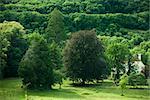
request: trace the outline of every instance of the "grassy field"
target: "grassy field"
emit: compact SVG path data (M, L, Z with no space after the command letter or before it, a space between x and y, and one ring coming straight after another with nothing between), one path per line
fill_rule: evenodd
M1 80L0 83L0 100L146 100L150 99L150 93L148 89L126 89L125 92L125 96L121 96L121 90L117 87L110 81L107 81L107 80L102 83L99 84L86 87L74 87L69 84L72 82L68 81L64 81L64 83L61 90L60 88L59 90L59 86L55 86L54 85L53 90L45 91L31 90L26 92L25 90L20 88L21 86L21 81L20 79L16 79L12 78L14 79L9 79ZM27 94L27 96L24 95Z

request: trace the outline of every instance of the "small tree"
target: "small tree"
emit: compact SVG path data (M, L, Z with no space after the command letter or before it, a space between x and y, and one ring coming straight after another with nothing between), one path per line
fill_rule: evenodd
M73 80L79 81L84 84L85 84L86 81L89 81L95 79L100 79L102 75L102 73L101 73L106 67L106 65L104 69L102 68L101 67L101 58L103 58L103 50L102 46L100 42L96 36L96 33L93 31L89 31L85 30L87 31L80 31L72 34L72 36L70 40L68 41L64 50L63 56L64 66L67 67L67 73L69 77Z
M112 68L116 68L116 72L117 72L114 79L115 79L115 82L117 82L120 77L120 71L124 71L125 69L125 67L123 65L128 56L129 52L127 45L122 43L112 43L114 44L110 44L107 48L106 51L106 55L108 58L110 67Z
M23 81L23 85L27 85L28 88L32 88L33 89L38 88L38 89L42 88L47 89L52 87L50 86L54 84L54 79L53 72L51 64L50 59L49 49L46 41L41 35L37 34L31 43L30 47L29 48L23 58L22 58L18 72L20 77L23 78L22 83Z
M129 75L125 74L121 76L120 80L119 85L122 91L121 96L124 96L124 89L126 89L126 86L128 82L128 76Z

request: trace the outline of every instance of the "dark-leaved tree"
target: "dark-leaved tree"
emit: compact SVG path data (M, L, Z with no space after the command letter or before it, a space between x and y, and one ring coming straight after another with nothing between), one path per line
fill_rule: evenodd
M81 31L74 33L73 33L71 38L67 43L63 53L63 57L64 65L67 69L67 74L73 81L77 81L83 83L81 84L85 84L86 81L92 81L96 79L100 79L102 77L102 73L105 69L106 68L104 59L103 61L103 48L100 41L98 39L95 32L92 30L93 31L84 30L86 31Z

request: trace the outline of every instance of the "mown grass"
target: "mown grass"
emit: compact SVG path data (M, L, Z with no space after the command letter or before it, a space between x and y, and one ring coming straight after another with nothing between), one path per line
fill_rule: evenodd
M148 87L147 87L144 89L129 89L129 88L125 90L125 96L121 96L121 92L120 88L116 87L111 81L104 81L104 83L101 83L93 85L85 86L87 87L72 86L70 81L66 80L63 85L61 90L60 88L59 90L59 86L57 85L53 87L53 90L47 90L43 91L35 90L28 90L27 93L24 91L27 91L19 87L21 87L21 80L19 79L6 79L0 81L0 100L149 100L150 98L150 93ZM26 93L27 94L27 96L26 98L25 95Z
M25 96L24 94L25 94L24 90L20 88L21 86L21 79L11 78L12 79L8 79L0 80L0 100L24 100Z

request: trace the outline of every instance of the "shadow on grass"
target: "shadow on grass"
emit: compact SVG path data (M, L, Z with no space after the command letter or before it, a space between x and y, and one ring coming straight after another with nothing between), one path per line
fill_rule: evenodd
M72 98L77 99L81 98L79 99L83 98L85 98L76 92L75 91L74 89L53 89L51 90L44 90L46 91L42 90L44 91L34 90L28 90L28 96L35 96L46 97L61 98L65 98L63 99L67 98Z
M74 87L95 87L100 86L100 82L99 84L95 83L97 84L87 84L75 83L71 83L70 85Z
M103 81L105 82L93 83L82 84L80 83L71 83L70 85L74 87L91 87L92 88L97 87L101 88L110 87L114 87L116 85L111 81Z

